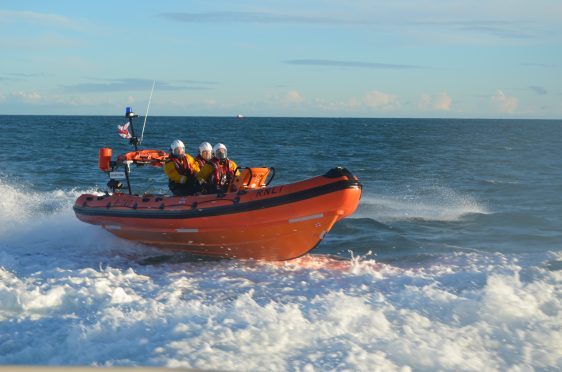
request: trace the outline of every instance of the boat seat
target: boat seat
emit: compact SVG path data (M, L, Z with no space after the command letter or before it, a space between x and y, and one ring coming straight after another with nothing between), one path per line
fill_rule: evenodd
M261 188L266 186L266 181L270 172L270 168L263 167L261 168L241 168L237 174L234 178L229 187L229 192L233 192L243 190Z

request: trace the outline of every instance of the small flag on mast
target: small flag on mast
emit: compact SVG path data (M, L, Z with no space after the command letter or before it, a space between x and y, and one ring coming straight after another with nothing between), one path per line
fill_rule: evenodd
M126 123L123 125L118 125L118 133L120 137L125 138L131 138L131 134L129 132L128 128L130 123Z

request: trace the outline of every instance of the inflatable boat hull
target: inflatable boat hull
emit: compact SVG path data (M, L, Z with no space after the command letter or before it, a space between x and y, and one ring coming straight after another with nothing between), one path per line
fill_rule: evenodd
M361 183L345 169L335 168L325 175L295 183L219 195L207 195L184 197L173 197L146 195L138 196L119 193L103 196L85 194L79 197L74 206L75 215L82 221L100 226L118 237L154 246L179 250L202 255L228 258L276 260L288 260L304 255L320 242L337 221L353 213L357 208L361 195Z

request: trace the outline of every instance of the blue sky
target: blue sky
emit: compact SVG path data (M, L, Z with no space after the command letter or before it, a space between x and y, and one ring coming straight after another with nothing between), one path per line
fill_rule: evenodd
M501 0L356 1L352 0L262 1L94 1L4 1L0 5L0 114L55 114L120 115L127 104L142 114L145 110L153 79L156 85L151 107L151 115L231 116L241 113L251 116L388 117L537 118L562 118L562 0L513 1Z

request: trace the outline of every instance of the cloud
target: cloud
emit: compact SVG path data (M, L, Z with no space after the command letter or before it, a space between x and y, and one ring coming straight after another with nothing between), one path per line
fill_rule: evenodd
M340 100L332 101L321 98L316 98L312 100L312 108L321 110L323 112L328 112L341 113L342 111L347 112L351 112L360 108L366 104L358 99L354 98L350 98L346 100Z
M425 68L421 66L411 65L395 64L377 63L371 62L349 61L328 60L322 59L299 59L297 60L289 60L284 63L288 63L286 64L301 65L319 66L342 67L358 68L379 69L420 69Z
M453 99L448 93L444 92L432 97L430 94L424 93L421 95L417 105L419 109L424 111L431 109L439 111L449 111L452 109L452 105Z
M20 36L0 37L0 47L21 50L42 50L54 48L75 48L84 46L84 41L73 36L67 36L54 32L42 32L44 33L39 33L33 36Z
M6 73L5 76L0 76L0 81L21 81L28 80L34 78L41 78L49 76L48 74L44 73Z
M191 13L184 12L168 13L160 13L159 16L172 21L188 23L258 23L277 24L281 23L296 24L344 24L367 23L363 20L312 16L306 16L267 12L236 12L225 11L221 12L213 12Z
M530 63L524 63L523 66L533 67L550 68L554 68L558 67L558 65L552 64L531 63Z
M29 103L38 103L44 101L44 99L40 94L36 92L31 92L17 91L11 93L7 100L11 100Z
M46 77L49 75L45 73L7 73L7 75L11 76L24 78L31 77Z
M492 35L499 38L512 39L530 39L538 36L530 32L521 32L521 23L500 21L483 21L475 20L473 21L447 22L433 23L439 25L448 26L459 31L463 32Z
M199 85L217 85L218 83L214 81L208 81L190 80L177 80L177 82Z
M46 96L39 93L35 91L13 91L6 95L5 95L3 100L4 102L20 104L19 103L34 105L64 104L73 104L84 103L85 99L74 97L70 97L58 95Z
M364 111L366 108L370 114L372 109L384 111L391 111L399 108L400 104L396 96L392 94L375 90L368 92L361 98L351 97L346 99L336 100L329 100L324 98L318 97L305 100L303 96L297 90L290 90L283 100L272 100L269 102L274 104L279 103L285 105L292 105L299 104L301 108L310 109L319 109L326 112L349 112Z
M300 92L299 92L295 90L292 90L288 92L286 97L288 102L291 103L297 103L295 104L301 103L305 100L304 99Z
M536 94L541 95L546 95L547 93L546 89L544 87L538 86L530 86L528 87L536 93Z
M435 99L433 106L436 110L443 111L451 111L452 99L446 92L444 93L440 93Z
M344 12L338 2L321 0L305 2L276 2L280 5L270 3L257 11L218 11L196 12L162 12L156 16L172 22L190 23L231 24L290 24L318 26L367 26L370 33L380 33L383 37L390 36L394 39L414 40L421 43L434 42L462 44L502 44L506 42L514 43L551 42L559 43L559 26L562 21L562 5L553 0L538 0L533 3L517 0L515 5L508 1L473 2L470 7L459 5L458 1L445 2L441 0L429 0L418 6L411 1L377 1L374 7L370 1L355 1L347 2Z
M374 109L387 112L399 108L399 101L395 95L382 92L376 90L366 93L362 98L353 97L338 99L327 99L323 97L306 97L299 91L294 89L280 93L272 93L267 95L265 101L255 104L262 109L265 107L271 110L285 109L290 108L293 113L299 112L303 113L308 112L334 113L341 116L344 112L355 116L359 111L368 115L372 115Z
M291 106L300 106L305 103L305 99L303 95L299 91L295 89L285 91L281 92L272 94L268 94L267 101L268 105L275 106L280 106L284 107Z
M513 113L517 109L518 103L518 99L514 97L510 97L506 95L503 91L498 89L495 95L491 97L492 103L494 104L498 111L505 113Z
M364 100L365 104L369 107L379 109L386 109L390 110L395 108L399 106L396 96L391 94L381 92L377 90L369 92L365 95Z
M82 83L71 85L67 85L62 87L65 92L113 92L126 91L141 90L145 91L150 89L153 81L148 79L128 78L130 79L108 79L98 83ZM166 91L202 90L211 89L207 86L200 86L212 84L213 82L197 83L201 85L196 85L192 81L193 85L177 85L164 81L156 81L155 90Z
M57 94L53 95L45 95L35 91L15 91L2 95L0 93L0 103L12 105L23 105L26 107L59 107L89 105L110 105L111 103L107 97L97 98L91 98L82 96L66 95L61 95ZM133 97L129 97L130 100Z
M54 26L78 30L82 29L82 24L64 16L48 13L42 13L30 11L20 11L0 10L0 23L9 22L25 22L37 25L43 25Z

